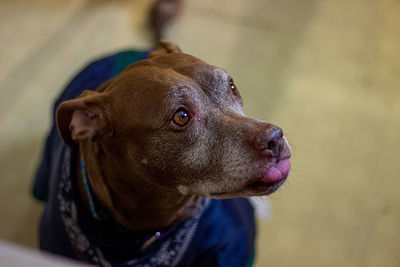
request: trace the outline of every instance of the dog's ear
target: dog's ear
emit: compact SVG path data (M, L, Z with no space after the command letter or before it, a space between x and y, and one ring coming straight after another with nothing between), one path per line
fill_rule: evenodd
M85 90L81 95L74 99L62 102L57 109L56 114L56 121L59 132L65 144L72 145L78 142L86 140L92 140L95 138L99 138L106 135L111 136L113 132L113 129L110 121L102 105L103 94L95 91L89 91Z
M181 49L175 44L171 42L164 40L160 40L159 43L158 47L149 54L149 58L155 57L163 54L176 53L182 53Z

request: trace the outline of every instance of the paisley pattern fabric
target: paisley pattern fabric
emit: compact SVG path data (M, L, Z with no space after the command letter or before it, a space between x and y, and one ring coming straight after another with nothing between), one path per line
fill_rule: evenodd
M72 149L65 148L61 167L62 171L61 176L61 180L59 184L59 192L57 196L61 218L68 236L71 245L80 259L92 263L103 266L112 266L104 257L100 249L90 242L89 238L85 234L80 227L78 223L78 210L73 191L71 168L71 159ZM118 266L177 266L185 253L193 237L200 219L204 211L210 203L210 199L204 198L196 214L182 223L179 229L162 240L162 244L158 250L149 257L149 255L139 256L122 263L117 263Z

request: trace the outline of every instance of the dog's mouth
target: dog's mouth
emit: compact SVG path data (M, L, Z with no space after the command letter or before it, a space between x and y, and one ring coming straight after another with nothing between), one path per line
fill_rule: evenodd
M279 189L281 185L283 185L287 178L289 174L291 166L289 158L281 160L271 167L268 170L258 177L252 179L240 190L235 193L234 192L212 193L211 197L219 198L223 198L241 196L258 196L267 195L271 194Z
M251 181L246 187L257 194L262 193L266 195L270 194L274 192L284 183L288 176L290 171L291 165L289 159L283 159L270 168L264 173L254 181Z

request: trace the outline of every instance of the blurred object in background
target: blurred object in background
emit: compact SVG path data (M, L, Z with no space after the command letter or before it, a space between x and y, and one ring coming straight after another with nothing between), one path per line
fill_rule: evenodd
M79 267L90 266L63 257L57 256L52 255L35 250L23 247L7 242L0 240L0 266L7 267L21 267L25 266L50 267Z
M165 27L177 16L181 9L182 0L157 0L154 5L151 9L150 14L150 23L154 31L155 39L157 41L161 39L167 37L164 35Z

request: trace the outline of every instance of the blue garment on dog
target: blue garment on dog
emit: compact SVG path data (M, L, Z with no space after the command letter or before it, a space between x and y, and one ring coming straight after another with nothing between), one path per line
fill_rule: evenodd
M253 209L246 198L237 198L225 200L215 200L204 198L197 212L191 217L170 229L159 229L163 236L146 248L141 248L144 241L155 232L133 232L125 229L103 210L100 224L94 224L90 214L86 214L80 206L76 191L75 162L74 148L66 147L58 134L53 115L53 126L47 139L42 161L38 169L33 191L36 197L47 202L40 225L40 245L41 249L57 254L103 266L249 266L253 263L254 251L255 227ZM74 98L86 90L94 90L102 83L117 75L131 63L147 58L149 52L125 51L98 60L90 64L79 73L68 85L54 105L53 113L62 101Z

